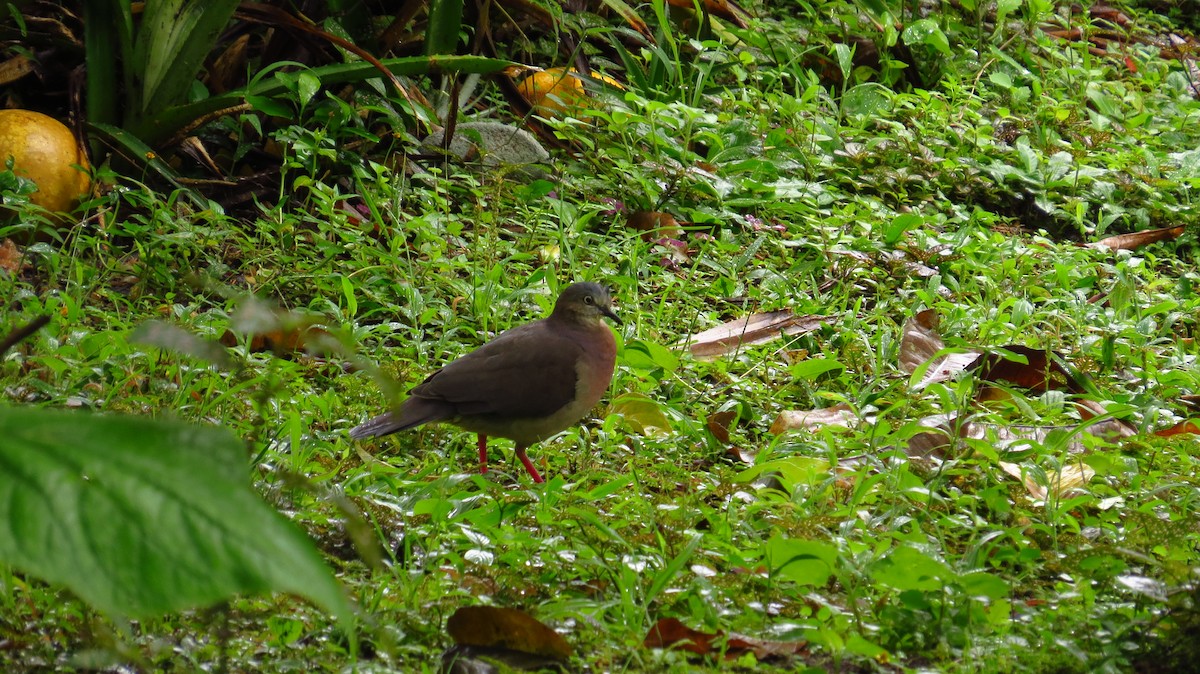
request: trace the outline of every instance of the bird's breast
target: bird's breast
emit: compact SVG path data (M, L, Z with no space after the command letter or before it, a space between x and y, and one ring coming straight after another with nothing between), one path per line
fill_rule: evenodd
M577 363L576 400L582 403L583 409L580 414L584 414L598 403L609 387L615 367L615 340L611 331L607 326L600 325L598 330L592 336L590 348L584 350L584 354Z

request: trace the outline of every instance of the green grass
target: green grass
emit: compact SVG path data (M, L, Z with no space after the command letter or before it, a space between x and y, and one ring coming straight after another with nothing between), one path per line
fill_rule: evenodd
M556 157L555 181L526 183L453 167L410 175L340 149L356 120L314 109L305 124L276 133L287 152L278 205L253 218L198 211L182 196L130 187L104 196L105 227L81 226L59 244L26 247L28 270L0 278L5 330L47 313L52 323L0 361L0 381L7 403L157 415L225 426L247 441L256 488L310 533L364 614L353 640L317 609L287 596L238 598L224 607L135 622L113 620L11 568L0 575L0 635L12 671L82 671L89 663L132 662L144 671L225 667L233 671L433 671L448 644L444 620L458 607L482 602L524 609L566 635L581 666L613 672L769 669L747 661L705 663L640 645L657 619L677 616L692 628L812 644L803 662L831 671L915 670L967 672L1117 672L1160 657L1181 667L1194 657L1196 573L1200 566L1196 440L1151 435L1189 416L1182 397L1198 393L1195 166L1200 106L1187 92L1180 65L1131 46L1139 69L1031 34L1000 45L953 25L969 41L941 62L942 81L925 91L884 79L875 108L812 75L782 20L762 30L776 57L708 42L675 69L652 69L591 127L563 123L558 131L586 151ZM610 284L625 323L611 397L636 391L655 403L671 427L656 437L605 411L530 452L550 481L532 486L503 441L488 479L476 474L472 435L438 426L356 445L345 432L386 405L387 394L343 353L250 353L245 345L248 296L312 318L403 390L500 330L546 314L558 289L584 278ZM1003 460L1050 472L1077 457L1053 438L1014 452L993 441L963 441L933 464L908 459L903 449L928 415L958 413L995 426L1080 424L1060 394L1027 394L995 409L973 403L971 379L913 390L897 363L902 324L924 307L936 310L948 346L1054 349L1091 378L1103 401L1142 431L1133 439L1089 442L1083 459L1096 474L1081 492L1039 502L996 464ZM684 336L749 312L781 309L836 317L817 331L712 362L695 361L677 347ZM238 332L233 370L129 341L129 331L149 320L165 321L209 340ZM668 266L663 246L628 229L608 200L670 211L685 222L688 259ZM767 430L778 413L841 403L871 415L873 424L773 436ZM1187 224L1184 239L1127 253L1080 246L1118 231ZM755 474L705 428L710 414L737 411L731 442L771 469ZM834 561L789 567L779 556L791 546ZM832 359L841 366L812 377L796 364ZM366 206L370 215L354 218L342 201Z

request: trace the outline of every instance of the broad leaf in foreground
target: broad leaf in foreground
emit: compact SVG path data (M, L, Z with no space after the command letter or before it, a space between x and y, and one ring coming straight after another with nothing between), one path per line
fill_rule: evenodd
M0 407L0 561L70 590L105 613L142 618L215 603L236 594L276 591L298 594L347 621L353 617L349 602L307 536L261 500L248 483L244 447L231 433L218 428L124 416L101 416L60 411Z

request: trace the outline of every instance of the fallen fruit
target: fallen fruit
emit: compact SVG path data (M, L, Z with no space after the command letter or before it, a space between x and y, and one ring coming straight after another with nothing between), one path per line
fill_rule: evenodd
M87 172L88 164L86 156L67 127L52 117L32 111L17 109L0 110L0 170L4 170L10 157L13 161L13 172L36 183L38 190L29 196L31 202L53 212L69 212L78 205L80 197L90 190L90 178Z
M538 113L547 116L557 116L570 113L579 108L586 106L590 95L581 78L586 77L574 69L556 67L535 73L521 81L518 86L520 93L532 104ZM589 78L597 82L604 82L616 88L624 88L617 80L606 76L593 73Z

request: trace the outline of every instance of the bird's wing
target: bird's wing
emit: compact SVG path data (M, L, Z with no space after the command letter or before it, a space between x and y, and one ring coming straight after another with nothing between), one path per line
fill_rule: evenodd
M443 367L411 391L411 396L450 403L460 415L500 415L516 418L524 418L548 416L576 398L577 365L583 353L580 345L569 337L547 329L544 322L536 322L507 331L492 341Z

